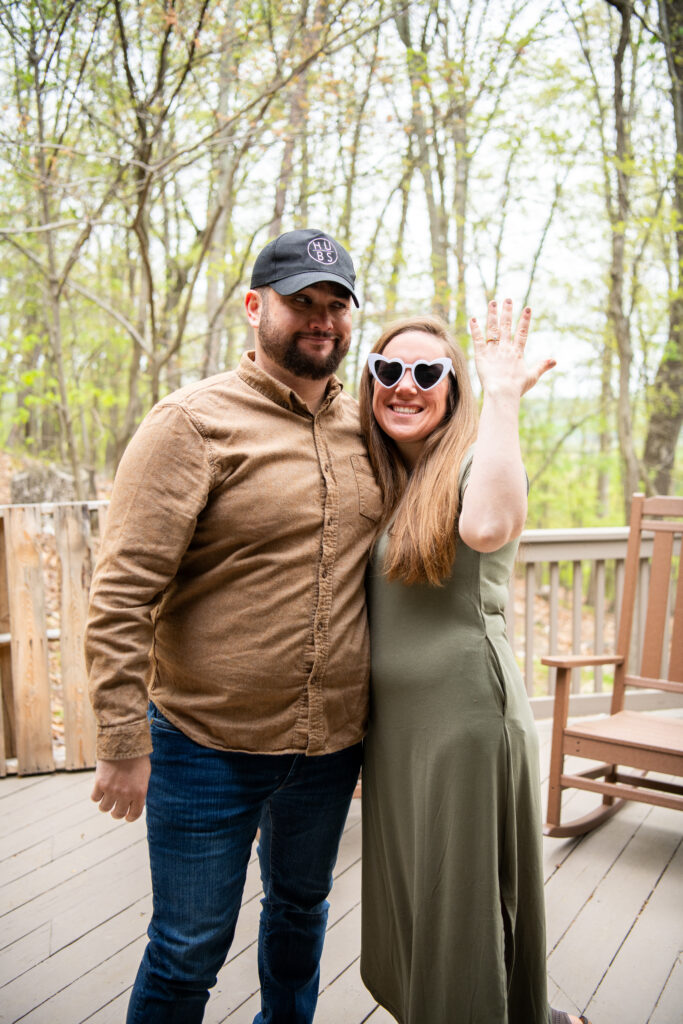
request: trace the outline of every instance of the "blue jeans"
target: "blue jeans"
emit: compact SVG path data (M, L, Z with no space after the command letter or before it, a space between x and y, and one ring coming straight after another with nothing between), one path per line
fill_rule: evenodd
M173 726L151 704L149 713L153 740L152 771L147 800L147 826L153 889L153 914L148 931L149 939L130 998L126 1024L194 1024L202 1020L209 992L226 957L234 935L253 840L260 826L259 856L263 891L257 958L261 983L261 1008L253 1024L311 1024L319 988L319 973L334 863L360 766L361 744L324 756L226 753L198 745Z

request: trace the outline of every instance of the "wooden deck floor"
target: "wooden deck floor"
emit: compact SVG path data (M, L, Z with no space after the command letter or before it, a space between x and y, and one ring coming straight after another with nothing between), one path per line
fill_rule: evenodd
M123 1024L129 988L143 949L151 902L143 822L121 824L98 812L88 799L92 773L0 779L0 1024ZM594 1024L683 1024L683 815L632 803L601 829L578 841L544 840L548 931L550 1001L562 1008L589 1014ZM386 1024L394 1019L375 1004L360 982L358 966L360 911L360 802L354 800L339 857L322 966L321 996L315 1024ZM206 1024L251 1024L259 1002L255 947L260 893L257 865L252 861L234 945L207 1007ZM542 766L547 764L549 725L541 722ZM589 796L577 793L572 797L578 808Z

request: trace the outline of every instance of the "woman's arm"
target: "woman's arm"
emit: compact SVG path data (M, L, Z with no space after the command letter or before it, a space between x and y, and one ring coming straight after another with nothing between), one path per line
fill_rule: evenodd
M522 395L536 383L542 374L555 365L555 360L547 359L530 369L523 360L531 314L529 307L523 311L516 332L512 337L512 301L505 299L499 324L496 302L489 303L485 338L475 318L470 321L477 370L483 389L483 400L478 434L468 484L464 494L459 521L459 533L468 546L480 552L495 551L522 532L527 513L527 485L519 443L519 406Z

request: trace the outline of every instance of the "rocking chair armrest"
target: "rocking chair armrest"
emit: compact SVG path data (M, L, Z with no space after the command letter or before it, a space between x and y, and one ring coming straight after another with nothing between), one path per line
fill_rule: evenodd
M551 655L541 658L542 664L551 667L571 669L577 667L583 667L607 665L619 665L624 661L624 657L620 655L561 655Z

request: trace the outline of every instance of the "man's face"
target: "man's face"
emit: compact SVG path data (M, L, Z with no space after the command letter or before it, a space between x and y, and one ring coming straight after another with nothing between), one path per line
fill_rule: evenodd
M351 337L351 296L345 288L330 282L321 282L284 297L270 288L261 291L259 308L251 322L257 331L257 346L271 363L296 377L320 381L333 374L348 351Z

